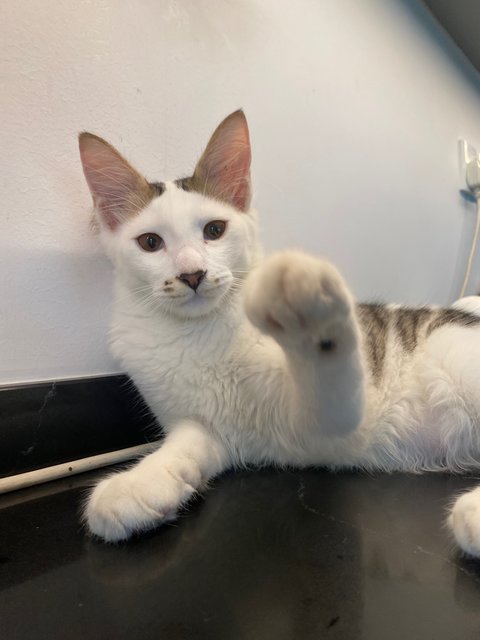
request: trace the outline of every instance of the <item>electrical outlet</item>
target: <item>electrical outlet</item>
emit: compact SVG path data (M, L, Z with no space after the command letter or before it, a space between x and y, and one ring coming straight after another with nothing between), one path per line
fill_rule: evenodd
M475 147L466 141L467 140L460 139L458 143L459 167L459 179L460 191L463 196L472 201L477 201L468 187L466 180L467 165L473 161L480 161L480 157Z

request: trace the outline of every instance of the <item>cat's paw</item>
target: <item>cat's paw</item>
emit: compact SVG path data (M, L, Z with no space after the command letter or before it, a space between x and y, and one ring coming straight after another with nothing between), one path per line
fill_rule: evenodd
M448 524L454 535L456 542L465 553L473 556L480 557L480 486L475 489L467 492L457 498L448 518Z
M340 347L352 347L356 338L356 328L353 318L353 298L337 269L331 263L297 251L286 251L273 255L248 277L245 289L245 309L250 321L264 333L269 334L285 347L304 348L311 351L312 343L322 352L334 351Z
M90 532L108 542L117 542L128 539L132 534L142 532L156 527L175 518L178 508L190 498L195 491L193 486L170 473L167 469L157 471L155 475L142 473L135 468L129 471L119 473L102 480L92 491L85 510L85 518Z

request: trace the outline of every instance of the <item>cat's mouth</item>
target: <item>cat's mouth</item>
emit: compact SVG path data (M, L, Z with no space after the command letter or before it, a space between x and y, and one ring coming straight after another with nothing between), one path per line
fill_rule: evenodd
M195 313L207 313L215 308L232 287L232 277L224 276L219 276L206 279L194 290L185 286L185 289L169 293L168 298L176 306Z
M195 291L191 290L187 291L183 294L178 294L178 296L186 299L187 300L196 301L203 299L210 299L216 297L226 289L228 288L228 283L225 281L217 283L212 282L212 283L205 282L207 283L200 285Z

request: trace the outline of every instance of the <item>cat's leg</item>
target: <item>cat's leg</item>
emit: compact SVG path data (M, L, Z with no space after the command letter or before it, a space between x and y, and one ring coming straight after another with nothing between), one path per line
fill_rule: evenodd
M464 552L470 555L480 557L480 486L465 493L457 498L451 510L447 521L457 543Z
M478 470L480 464L480 326L467 327L451 324L436 329L429 335L422 348L421 366L422 383L429 412L428 423L435 425L431 441L430 456L443 458L446 469L453 471Z
M127 471L116 473L101 481L95 488L89 498L85 512L86 521L91 532L109 542L114 542L126 539L136 532L142 532L174 518L180 506L187 502L189 498L211 478L226 468L229 464L227 452L221 443L208 433L202 425L192 421L185 421L176 425L169 433L158 450L147 456Z
M428 393L427 400L432 412L433 420L441 446L441 452L446 468L458 472L464 470L478 470L480 463L480 330L476 327L465 327L450 325L435 330L428 338L423 349L424 383ZM480 556L480 486L457 497L449 514L447 523L456 541L462 550L471 555ZM464 299L454 306L466 309Z
M286 356L287 375L286 392L293 422L313 425L319 424L326 433L344 435L358 427L363 417L365 398L364 362L360 346L361 336L353 298L342 277L331 263L297 251L284 251L269 258L246 280L245 303L247 316L262 332L271 336L280 344Z

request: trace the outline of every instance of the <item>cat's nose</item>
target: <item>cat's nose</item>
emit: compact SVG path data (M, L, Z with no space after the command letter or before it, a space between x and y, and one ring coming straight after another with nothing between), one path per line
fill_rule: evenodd
M198 287L206 275L206 271L199 270L194 273L183 273L178 276L179 281L180 280L189 287L195 291L196 291Z

